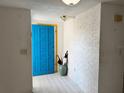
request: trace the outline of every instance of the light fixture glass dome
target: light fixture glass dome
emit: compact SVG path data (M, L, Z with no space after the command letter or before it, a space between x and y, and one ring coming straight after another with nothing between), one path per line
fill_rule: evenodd
M80 0L61 0L66 4L72 6L73 5L77 5L75 4L79 3Z

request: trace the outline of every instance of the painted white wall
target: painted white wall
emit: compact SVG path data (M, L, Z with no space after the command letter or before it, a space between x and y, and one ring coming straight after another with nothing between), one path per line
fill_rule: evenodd
M64 51L68 50L69 52L69 73L68 73L70 78L78 84L81 89L82 89L83 93L98 93L98 81L99 63L99 49L100 31L100 16L101 4L98 4L93 7L92 7L86 11L77 16L75 19L71 19L67 20L64 24Z
M101 24L101 44L100 55L101 55L100 59L100 63L99 86L99 93L122 93L123 84L123 80L124 64L124 6L112 5L107 4L103 4L102 7ZM122 15L123 17L123 21L119 23L115 23L114 20L114 15Z
M27 39L30 38L31 24L30 11L26 9L12 8L10 8L0 7L0 93L31 93L32 89L32 84L31 69L31 65L30 40ZM27 56L25 53L27 48Z

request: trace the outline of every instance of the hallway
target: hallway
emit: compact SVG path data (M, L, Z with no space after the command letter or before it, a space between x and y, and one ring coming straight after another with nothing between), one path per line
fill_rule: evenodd
M33 93L82 93L79 87L68 77L62 77L58 74L50 74L52 75L48 75L33 77Z

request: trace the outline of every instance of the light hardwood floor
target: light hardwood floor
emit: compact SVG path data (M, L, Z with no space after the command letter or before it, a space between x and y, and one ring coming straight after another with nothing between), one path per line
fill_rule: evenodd
M33 77L33 93L82 93L79 87L68 77L67 76L63 77L58 74L49 74L51 75L46 75Z

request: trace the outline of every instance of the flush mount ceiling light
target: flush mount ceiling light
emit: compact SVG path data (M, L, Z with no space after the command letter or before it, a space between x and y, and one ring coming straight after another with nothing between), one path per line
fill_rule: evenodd
M79 0L61 0L67 5L72 6L77 4L81 1Z

